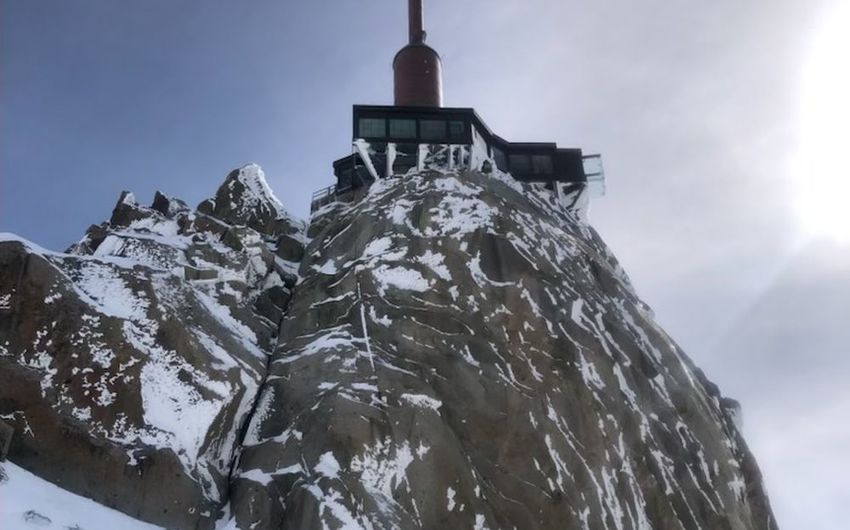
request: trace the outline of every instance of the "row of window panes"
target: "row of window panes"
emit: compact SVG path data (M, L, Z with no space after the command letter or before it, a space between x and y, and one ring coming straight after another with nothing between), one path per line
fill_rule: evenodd
M465 140L466 127L464 121L424 120L419 120L419 134L417 138L417 119L406 119L360 118L358 125L358 138L382 138L386 137L404 139L439 140L454 140L461 141ZM389 136L387 132L387 121L389 125Z
M509 156L511 172L522 175L550 175L554 173L554 167L551 155L535 155L511 154Z
M366 118L361 118L359 121L359 137L364 138L378 137L378 138L386 136L386 120L382 119Z
M389 137L403 139L417 139L417 120L392 118L387 120L383 118L360 118L359 123L359 138L387 138L387 123L389 123ZM440 141L445 139L456 140L464 140L465 132L465 122L459 121L429 120L419 120L419 139ZM550 175L554 173L554 167L551 155L541 155L509 154L510 171L520 174L531 175ZM504 153L494 148L494 153L498 167L504 168Z

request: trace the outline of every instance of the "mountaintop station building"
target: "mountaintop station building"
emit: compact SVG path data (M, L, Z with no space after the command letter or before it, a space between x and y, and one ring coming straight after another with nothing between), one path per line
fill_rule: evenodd
M437 52L426 44L421 0L409 0L409 24L410 42L396 54L394 61L395 101L394 106L377 106L355 105L353 109L353 153L332 163L337 184L314 193L311 208L312 212L338 199L345 199L359 189L369 187L376 179L406 174L412 168L425 169L426 161L448 169L484 169L493 162L499 170L509 173L518 181L542 184L559 194L564 186L571 188L593 186L604 190L604 175L599 155L584 156L580 148L560 148L554 143L510 143L492 132L472 108L442 108L441 60Z

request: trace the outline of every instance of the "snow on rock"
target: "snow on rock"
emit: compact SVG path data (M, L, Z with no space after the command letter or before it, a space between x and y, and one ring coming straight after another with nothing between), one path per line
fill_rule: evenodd
M229 176L216 196L227 196L233 207L219 216L190 209L183 202L157 193L151 207L140 206L130 193L122 193L108 222L91 227L83 238L65 253L51 252L12 235L0 235L0 300L9 300L0 320L0 418L15 429L10 457L17 464L65 488L162 526L198 530L212 528L228 496L229 476L267 368L282 319L298 275L285 259L303 253L304 225L289 218L270 191L258 166L249 166ZM269 224L258 223L250 211L267 207Z
M88 499L70 493L34 475L15 465L7 463L0 465L0 477L7 476L5 480L0 479L0 518L3 530L30 530L40 528L102 530L161 530L161 527L139 521L119 512L98 504Z
M317 465L315 466L314 471L319 474L332 479L337 478L340 470L340 465L337 461L332 452L327 452L322 454Z
M698 528L775 529L756 465L717 390L653 320L611 252L577 210L547 190L520 184L490 167L490 174L426 170L376 182L359 202L329 205L311 219L310 240L266 383L261 419L252 422L252 444L241 451L237 474L269 473L271 483L235 479L231 492L233 527L365 528L376 530L427 528L552 528L671 529ZM299 474L281 473L299 464Z
M261 168L255 164L250 164L242 168L232 171L218 190L216 196L201 203L198 208L199 212L210 215L230 225L245 226L277 239L276 244L279 258L288 262L299 262L303 251L305 227L303 222L292 217L286 212L270 188Z
M446 492L447 500L447 505L446 509L449 511L453 511L456 505L455 498L456 493L453 488L449 487Z
M560 194L518 182L497 170L480 144L471 149L435 146L424 164L403 177L379 180L354 203L332 203L314 214L309 227L284 212L259 167L250 165L231 172L215 195L194 210L158 192L150 208L122 193L109 222L94 226L66 253L50 252L11 235L0 235L0 420L15 428L10 458L17 465L9 482L0 483L0 508L27 525L124 528L106 516L83 520L60 509L71 501L34 503L35 495L3 497L28 469L63 488L156 524L181 530L281 528L368 530L451 528L709 529L772 530L776 528L756 464L736 424L740 407L720 393L657 324L609 249L585 220L582 190L562 189ZM456 150L479 170L456 173L436 162ZM78 498L41 484L45 498ZM106 509L80 499L95 515Z
M442 402L438 400L422 394L402 394L400 398L415 406L426 408L436 411L442 406Z
M425 279L419 271L401 266L393 266L386 264L382 264L372 270L372 274L379 285L379 291L383 296L390 287L402 290L424 292L430 287L430 283Z

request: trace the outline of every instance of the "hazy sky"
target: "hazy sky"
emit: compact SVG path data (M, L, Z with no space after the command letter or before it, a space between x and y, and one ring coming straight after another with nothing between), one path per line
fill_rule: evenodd
M846 530L850 434L850 208L842 205L850 194L850 165L812 156L819 149L842 156L850 145L846 93L850 57L850 8L840 0L717 0L712 2L524 0L425 0L429 41L443 56L446 106L473 106L497 133L513 141L549 141L604 154L610 193L594 203L591 217L667 330L726 393L743 401L747 438L762 467L781 528L788 530ZM82 235L87 226L107 218L121 190L128 188L147 201L157 188L194 204L211 195L229 170L251 161L263 165L273 188L295 215L307 216L311 192L332 183L331 161L349 152L352 103L391 103L391 59L406 38L404 0L225 1L221 0L0 0L0 231L13 231L53 249L62 249Z

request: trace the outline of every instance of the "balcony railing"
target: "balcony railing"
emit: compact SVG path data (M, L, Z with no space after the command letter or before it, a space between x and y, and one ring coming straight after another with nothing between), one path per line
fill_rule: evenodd
M322 207L335 201L337 193L337 185L333 185L317 191L312 194L311 203L311 214Z

